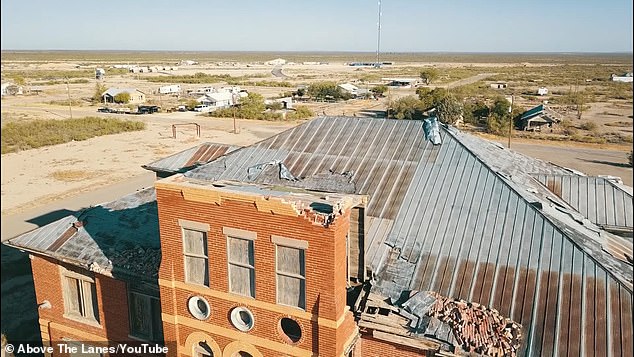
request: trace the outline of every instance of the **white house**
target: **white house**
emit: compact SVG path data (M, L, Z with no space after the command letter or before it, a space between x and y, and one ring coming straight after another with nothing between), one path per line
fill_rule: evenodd
M345 84L340 84L337 86L347 93L352 94L350 95L356 96L359 88L349 83L343 83Z
M12 83L3 83L1 86L1 94L2 96L11 95L22 95L23 93L23 89L22 87Z
M145 93L142 92L134 88L116 88L112 87L114 88L110 88L101 95L104 103L115 103L115 98L118 94L125 93L129 93L130 97L129 103L141 103L145 102Z
M545 87L539 87L537 91L537 94L541 96L547 95L548 93L548 89Z
M239 95L228 92L217 92L215 93L209 93L202 96L197 99L197 103L198 102L203 105L206 105L214 109L225 108L234 105L238 100Z
M160 87L159 88L158 92L161 94L179 94L181 91L181 86L179 85L169 85Z
M614 81L619 82L624 82L628 83L633 82L634 77L632 72L631 72L620 75L612 74L611 78L613 82Z

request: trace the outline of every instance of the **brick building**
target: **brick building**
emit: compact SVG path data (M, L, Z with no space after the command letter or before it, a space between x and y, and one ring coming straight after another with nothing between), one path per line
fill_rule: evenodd
M632 355L632 191L613 178L583 176L570 170L527 157L437 123L359 118L321 117L248 147L237 149L184 173L161 179L153 187L86 210L9 240L7 244L31 253L43 344L88 342L99 347L127 341L155 341L168 347L169 356L374 356L459 355L474 352L485 355ZM169 166L172 173L186 171Z

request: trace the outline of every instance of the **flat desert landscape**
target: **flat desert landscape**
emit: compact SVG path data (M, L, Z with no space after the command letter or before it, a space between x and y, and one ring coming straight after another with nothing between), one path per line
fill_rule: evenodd
M461 57L396 55L392 63L381 68L351 66L349 62L367 60L370 54L287 54L282 65L272 65L265 62L283 54L213 54L52 52L2 53L2 83L21 83L22 94L2 96L2 124L27 122L44 119L62 120L72 117L102 117L144 122L145 129L11 152L2 153L2 216L6 217L142 175L147 172L141 166L204 142L210 142L246 146L299 124L305 120L276 121L235 119L239 132L234 134L234 119L213 117L194 111L177 112L167 109L190 103L197 97L185 94L199 88L238 85L249 93L259 93L266 99L276 99L325 80L353 84L359 88L369 89L384 84L386 78L418 78L421 71L432 68L439 74L426 88L444 88L468 97L483 98L499 95L514 95L514 106L528 109L545 101L558 109L579 140L563 140L561 135L514 130L512 144L514 150L592 175L619 176L626 185L632 186L632 170L627 159L632 140L632 86L615 86L608 80L611 72L631 71L631 59L626 56L588 57L535 56L526 58L517 56L465 55ZM384 116L388 107L399 98L418 95L416 86L390 87L381 97L352 99L341 101L301 101L315 115ZM163 110L155 114L136 115L97 112L103 103L91 102L96 87L135 88L146 94L146 104L159 105ZM586 93L582 119L577 118L578 109L566 102L566 97L579 92ZM506 144L508 138L487 134L475 126L463 125L463 129ZM158 94L160 85L181 85L181 93L177 96ZM177 126L177 136L173 139L172 124L198 123L202 131L199 138L192 126ZM132 66L150 68L163 68L149 73L131 73L128 68ZM546 98L536 96L532 91L547 85L551 94ZM508 82L508 87L497 93L489 85L500 81ZM95 68L106 68L105 78L95 79ZM572 81L563 73L572 73L577 80ZM202 81L192 81L198 76Z

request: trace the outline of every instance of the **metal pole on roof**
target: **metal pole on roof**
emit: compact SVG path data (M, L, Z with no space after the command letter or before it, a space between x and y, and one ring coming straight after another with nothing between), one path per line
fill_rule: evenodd
M513 119L512 115L513 107L514 97L515 96L511 95L511 104L509 108L509 124L508 147L510 150L511 146L511 139L512 135Z

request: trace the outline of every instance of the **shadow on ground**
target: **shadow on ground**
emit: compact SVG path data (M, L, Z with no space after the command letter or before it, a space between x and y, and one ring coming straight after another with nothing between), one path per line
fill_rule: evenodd
M631 167L628 163L618 162L605 161L601 160L596 160L588 159L578 158L579 160L587 162L599 164L608 165L616 167L628 168Z

